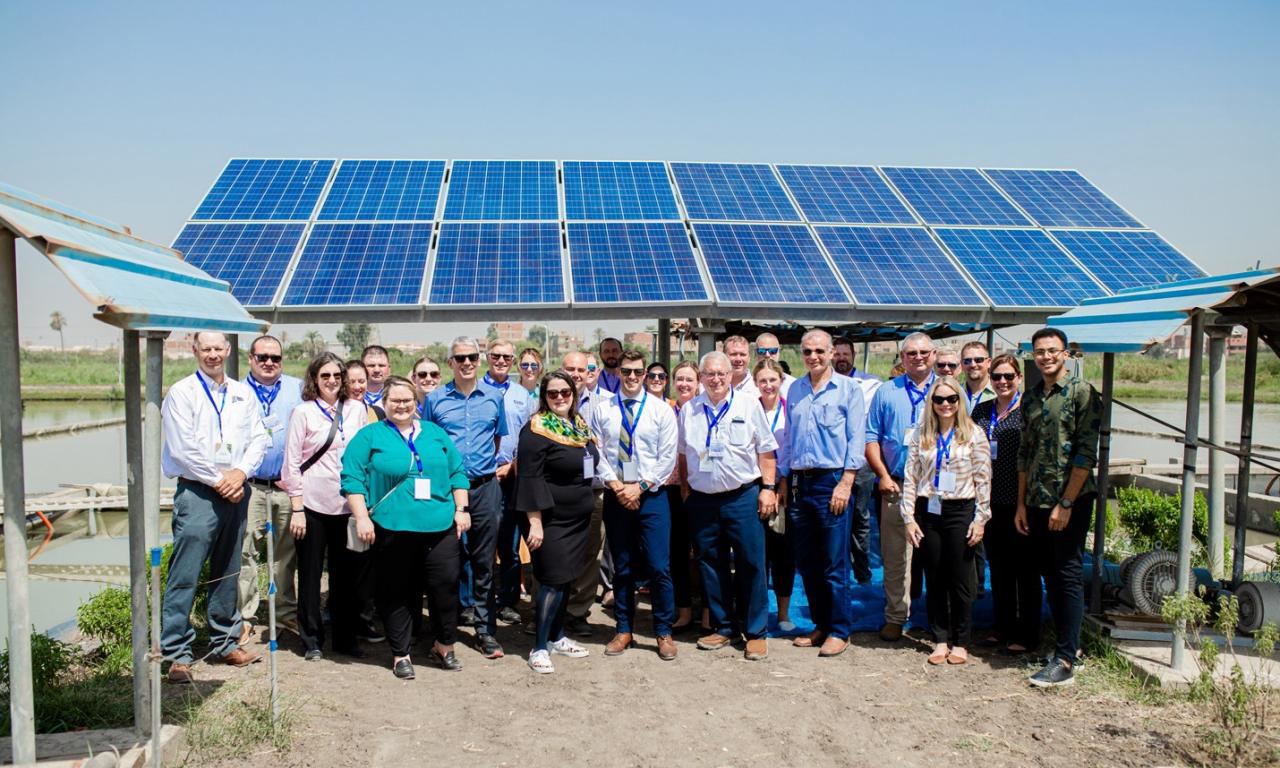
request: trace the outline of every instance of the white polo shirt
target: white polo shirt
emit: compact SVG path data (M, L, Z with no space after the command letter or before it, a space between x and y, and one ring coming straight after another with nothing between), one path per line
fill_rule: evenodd
M637 462L637 481L644 481L652 490L665 484L675 468L677 455L678 427L673 409L665 401L642 390L637 396L633 411L636 419L632 436L632 460ZM623 430L623 412L625 395L620 394L611 398L595 397L589 424L601 453L601 460L596 469L596 477L604 484L624 479L619 440Z
M258 400L249 385L225 376L221 387L197 371L171 386L164 399L162 407L163 444L162 451L162 470L167 477L180 477L207 485L216 485L225 469L240 469L248 478L254 475L271 443L262 420Z
M680 450L686 461L688 485L695 490L705 493L719 493L734 490L761 477L758 455L775 451L777 444L758 398L731 390L729 397L714 406L705 392L680 409ZM711 456L718 445L723 455ZM714 420L714 429L709 427Z
M757 399L760 393L754 382L749 370L746 376L741 383L735 385L731 383L731 389L740 396L748 395ZM705 388L700 388L700 393L705 392Z

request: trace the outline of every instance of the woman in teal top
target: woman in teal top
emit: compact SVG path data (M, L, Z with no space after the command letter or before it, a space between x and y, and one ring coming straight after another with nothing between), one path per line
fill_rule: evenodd
M444 430L434 424L417 421L417 389L405 378L392 376L384 383L386 420L368 424L351 439L343 456L341 492L347 497L360 541L373 545L376 576L376 601L393 655L393 671L397 678L413 679L414 672L409 655L413 611L422 612L418 574L424 573L434 643L427 659L447 671L462 669L453 651L457 627L461 535L471 527L467 509L469 483L462 467L462 457Z

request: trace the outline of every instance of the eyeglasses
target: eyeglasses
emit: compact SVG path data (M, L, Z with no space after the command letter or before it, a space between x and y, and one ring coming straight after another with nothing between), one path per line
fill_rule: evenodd
M563 399L571 397L574 390L571 388L559 388L557 389L546 389L545 393L548 400L557 399Z
M419 379L439 379L441 375L440 371L416 371L414 375Z
M496 353L489 353L489 360L497 362L512 362L515 358L514 354Z
M962 363L967 366L984 363L988 358L984 356L980 356L978 357L967 357L962 359Z
M936 395L932 396L931 401L936 405L944 405L942 404L955 405L959 403L959 395L953 394L948 396Z
M344 374L341 372L321 372L317 374L316 378L321 381L337 380L341 380Z
M942 362L940 361L935 363L935 368L940 369L946 369L953 370L959 367L959 363L951 362Z
M469 354L456 354L452 356L453 361L458 364L461 364L465 362L476 363L479 359L479 353L471 353Z
M827 354L830 350L818 348L802 348L801 353L803 357L818 356Z
M401 407L406 406L412 406L417 404L414 398L397 398L395 399L387 399L386 402L388 405Z
M1033 357L1038 358L1055 357L1066 351L1063 349L1035 349L1032 353Z
M587 373L588 372L593 372L597 370L598 366L593 364L588 364L586 368Z
M258 363L267 363L269 362L279 364L282 360L282 355L260 354L255 354L254 357Z
M1016 380L1018 374L1010 372L1011 373L992 373L989 377L994 381L1007 381L1012 382Z
M768 348L757 348L756 352L758 356L764 357L765 356L777 356L780 352L780 347L770 347Z
M707 379L713 379L726 378L730 376L730 373L726 372L718 372L704 371L701 375Z
M647 374L647 379L651 381L666 381L668 377L667 373L657 372L651 372Z
M915 358L926 358L932 354L933 354L933 350L905 350L901 353L904 357Z
M527 371L535 371L540 369L540 364L536 362L527 362L525 363L520 363L519 365L520 369Z
M640 377L645 375L645 369L641 368L619 368L620 375L624 377Z

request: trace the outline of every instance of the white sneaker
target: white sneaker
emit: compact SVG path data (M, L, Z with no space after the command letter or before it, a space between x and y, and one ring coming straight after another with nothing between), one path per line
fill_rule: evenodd
M529 654L528 664L531 669L540 674L547 674L555 672L554 667L551 661L549 652L545 650L534 650Z
M568 637L563 637L558 640L549 643L550 652L559 655L564 655L573 658L582 658L589 655L589 651L583 646Z

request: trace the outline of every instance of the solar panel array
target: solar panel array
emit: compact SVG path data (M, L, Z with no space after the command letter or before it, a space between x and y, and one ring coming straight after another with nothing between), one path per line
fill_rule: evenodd
M775 307L992 310L1061 309L1109 292L1200 276L1203 271L1075 171L1002 169L590 161L234 159L229 162L174 243L192 264L228 281L240 302L254 308L415 307L439 308L691 306L712 317L716 308Z

